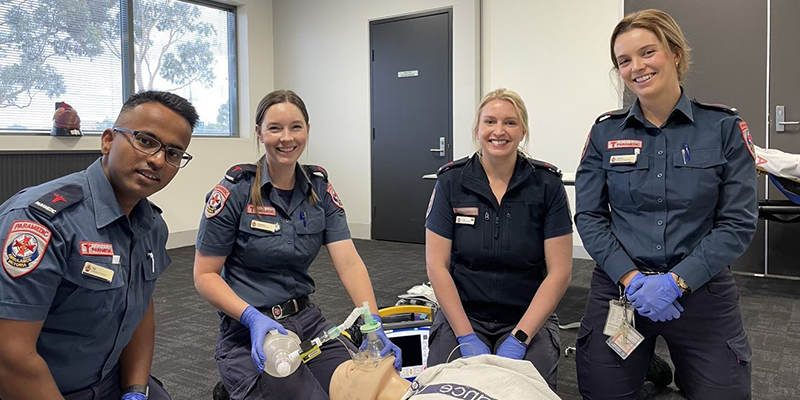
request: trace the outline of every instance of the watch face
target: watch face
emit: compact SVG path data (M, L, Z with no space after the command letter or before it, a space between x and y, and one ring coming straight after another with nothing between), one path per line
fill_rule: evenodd
M520 330L519 330L514 333L514 337L519 341L524 343L525 342L527 341L528 337L528 335L524 332Z

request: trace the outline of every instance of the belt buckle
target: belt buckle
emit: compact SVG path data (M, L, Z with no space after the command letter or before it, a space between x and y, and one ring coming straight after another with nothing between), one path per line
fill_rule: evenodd
M272 307L272 312L274 319L279 320L283 319L297 312L298 308L298 304L296 299L292 299L282 305L276 305ZM290 304L294 306L294 311L286 313L283 309L283 305Z
M277 320L279 320L285 318L281 305L276 305L274 306L273 306L271 310L272 310L273 318Z

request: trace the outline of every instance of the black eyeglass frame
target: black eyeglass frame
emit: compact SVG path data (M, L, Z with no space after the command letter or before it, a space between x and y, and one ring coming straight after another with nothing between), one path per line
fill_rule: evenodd
M172 145L165 145L159 140L150 134L147 133L116 126L111 128L114 131L131 135L129 140L133 148L138 151L148 155L154 155L163 149L165 153L165 157L164 159L168 164L180 169L185 167L194 157L185 151ZM144 134L151 140L159 144L158 148L151 152L146 151L137 147L134 143L134 141L140 134ZM182 154L181 159L183 165L176 165L170 161L166 155L168 150L178 152Z

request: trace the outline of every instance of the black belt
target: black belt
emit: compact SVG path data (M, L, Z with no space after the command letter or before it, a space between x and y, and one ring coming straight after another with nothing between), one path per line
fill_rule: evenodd
M292 299L284 303L277 305L273 306L269 309L272 316L275 320L280 320L286 318L299 312L308 307L310 302L308 297L301 297L303 298Z
M643 270L639 270L639 271L641 274L649 276L650 275L663 275L668 273L670 271L655 271Z

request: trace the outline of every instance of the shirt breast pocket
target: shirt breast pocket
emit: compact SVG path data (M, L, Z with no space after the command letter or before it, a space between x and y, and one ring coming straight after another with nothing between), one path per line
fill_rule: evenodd
M453 230L453 247L459 249L461 254L469 254L475 252L479 254L483 251L491 249L493 230L493 225L489 215L488 208L483 204L477 204L474 201L470 203L463 203L453 202L452 205L454 211Z
M323 242L323 233L326 227L326 222L322 211L320 209L319 212L306 212L303 217L293 221L297 235L296 246L298 255L302 258L308 257L315 258Z
M650 157L640 154L638 155L635 163L629 164L612 164L610 161L612 156L615 156L619 154L605 154L604 159L603 167L606 172L609 200L611 207L615 209L630 210L634 210L643 205L646 199L646 181L650 166Z
M113 265L109 263L83 258L71 258L68 262L68 266L63 276L71 292L62 297L58 305L53 308L52 315L61 315L63 310L65 318L75 318L75 316L95 316L97 324L101 324L104 316L111 315L116 308L124 306L126 299L124 287L125 283L125 277L119 265ZM90 274L108 276L109 271L113 271L110 282ZM87 267L91 268L93 272L84 273ZM89 267L87 262L93 263Z
M149 307L149 300L153 293L156 283L156 279L160 277L166 269L171 263L171 258L166 251L162 251L153 253L153 258L148 257L144 262L142 262L140 267L143 271L144 275L144 290L145 310Z
M245 267L256 269L267 269L270 265L274 265L284 258L285 254L281 250L281 232L285 229L282 223L275 217L265 217L257 218L253 215L246 215L241 218L239 229L239 234L243 241L244 253L240 256Z
M697 208L699 206L714 208L718 199L718 195L722 181L721 177L726 160L722 155L719 148L706 148L704 149L692 149L690 154L685 163L682 155L679 151L672 154L675 177L672 182L678 183L680 187L670 191L668 195L670 200L683 207Z

